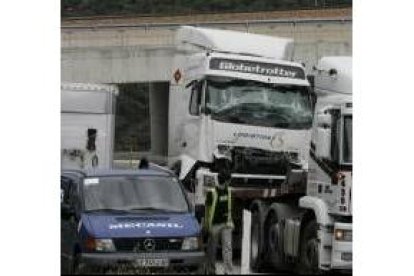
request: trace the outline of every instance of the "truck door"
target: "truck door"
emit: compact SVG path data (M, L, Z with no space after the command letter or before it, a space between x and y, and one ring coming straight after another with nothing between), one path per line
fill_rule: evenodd
M201 122L201 115L202 97L203 99L202 90L202 81L194 81L191 87L191 93L189 105L189 116L188 116L184 127L184 131L182 145L184 153L192 157L193 159L198 160L199 145Z

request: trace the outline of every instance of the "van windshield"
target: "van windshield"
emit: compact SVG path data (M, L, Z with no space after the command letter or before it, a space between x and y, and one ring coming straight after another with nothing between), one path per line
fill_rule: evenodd
M231 80L227 81L207 79L206 96L206 109L211 115L214 120L226 122L259 126L274 127L292 129L310 129L312 122L312 109L309 88L304 86L288 85L278 85L246 80Z
M151 210L158 211L185 212L189 212L189 207L182 190L179 184L175 178L168 177L148 176L107 176L95 178L86 178L83 187L85 210L90 211L108 210L117 211L147 211Z

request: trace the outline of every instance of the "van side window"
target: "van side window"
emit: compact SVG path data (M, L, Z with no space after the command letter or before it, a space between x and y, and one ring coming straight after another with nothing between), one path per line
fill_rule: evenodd
M189 109L191 115L198 116L200 113L200 107L199 109L201 102L201 95L202 87L201 82L194 82L192 86L191 92L190 109L190 111Z

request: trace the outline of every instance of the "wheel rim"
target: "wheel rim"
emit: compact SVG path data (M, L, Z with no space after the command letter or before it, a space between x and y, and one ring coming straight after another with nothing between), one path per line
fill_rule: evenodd
M259 227L256 222L255 224L252 225L251 242L251 248L250 252L251 254L251 258L252 264L255 264L258 258L259 250Z

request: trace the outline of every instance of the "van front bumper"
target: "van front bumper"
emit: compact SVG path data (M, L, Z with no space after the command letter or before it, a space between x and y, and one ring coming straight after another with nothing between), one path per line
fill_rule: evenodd
M197 268L202 266L205 262L205 253L202 251L198 251L182 252L178 251L178 252L130 253L81 253L79 262L88 270L94 268L104 268L111 269L121 267L137 268L136 263L140 260L148 260L159 259L168 260L168 267L160 267L164 269L190 267Z

